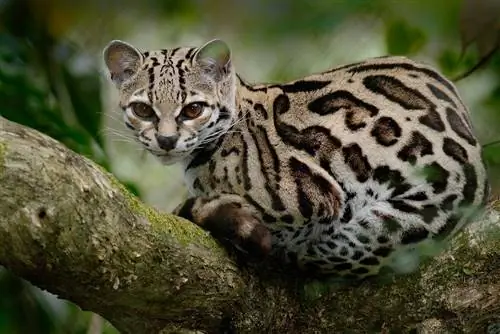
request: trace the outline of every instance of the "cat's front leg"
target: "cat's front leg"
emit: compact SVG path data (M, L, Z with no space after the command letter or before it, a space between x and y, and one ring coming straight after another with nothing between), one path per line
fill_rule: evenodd
M173 213L191 221L210 232L214 237L224 243L229 242L238 249L249 253L253 256L260 257L266 256L271 251L271 236L270 232L261 222L255 209L250 205L241 197L237 195L224 194L212 197L195 197L189 198L175 209Z

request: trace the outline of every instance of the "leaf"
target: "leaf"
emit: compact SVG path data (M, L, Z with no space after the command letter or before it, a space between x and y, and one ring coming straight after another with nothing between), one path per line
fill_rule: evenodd
M457 81L466 77L488 62L494 54L500 47L500 1L496 0L464 0L460 15L459 23L462 47L462 56L470 45L475 45L479 53L479 60L474 66L454 80Z
M500 164L500 141L494 141L483 145L483 158L487 164L491 166L498 165Z
M397 20L388 24L386 30L386 43L389 54L398 55L408 55L417 53L425 45L426 37L422 30L411 26L403 20Z
M455 77L460 73L468 71L471 68L477 63L477 58L475 54L469 53L461 56L459 52L455 49L445 49L440 53L436 59L440 69L443 74L448 77Z

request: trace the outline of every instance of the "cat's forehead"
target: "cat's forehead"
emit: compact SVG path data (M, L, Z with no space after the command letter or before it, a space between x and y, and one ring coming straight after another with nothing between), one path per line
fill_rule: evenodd
M150 102L183 102L185 99L185 91L191 80L190 79L193 66L193 57L197 48L189 48L181 48L157 50L150 50L142 51L143 59L141 71L133 88L131 87L134 92L133 95L147 96Z
M181 47L177 47L179 48L156 50L147 50L142 52L144 58L143 63L143 69L158 69L162 71L170 69L176 69L187 70L193 66L193 57L197 48Z

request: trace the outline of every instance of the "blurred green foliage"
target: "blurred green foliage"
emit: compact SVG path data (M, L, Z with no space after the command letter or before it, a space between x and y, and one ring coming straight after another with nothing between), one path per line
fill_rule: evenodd
M188 30L193 34L235 36L248 48L274 51L278 44L288 43L289 54L281 55L277 66L271 70L269 80L289 79L303 71L309 71L309 64L291 66L294 57L299 57L304 50L295 48L299 40L321 48L326 36L337 29L343 29L346 20L371 21L381 24L386 53L413 56L427 55L448 76L455 77L475 65L483 55L473 46L463 54L460 36L460 0L431 0L409 1L382 0L306 1L272 0L246 0L118 1L88 0L84 2L57 0L0 0L0 115L43 132L60 141L75 151L86 156L112 171L112 162L103 129L104 121L102 75L97 55L108 40L132 33L141 25L167 23L172 27L158 33L173 41L180 31ZM0 274L0 333L114 333L114 329L107 323L91 328L91 322L96 319L91 313L82 311L70 303L58 301L3 270ZM479 132L480 137L485 138L484 155L492 173L494 186L500 169L500 136L496 130L500 123L500 57L497 53L488 64L471 75L488 78L480 88L483 93L474 108L490 111L482 114L488 127ZM360 41L353 40L346 44L338 45L338 49L348 49ZM138 185L122 180L135 193L140 196Z
M77 334L83 334L102 333L113 334L117 332L110 324L90 312L83 312L76 306L68 302L58 300L52 296L48 296L40 290L34 288L28 283L4 270L0 272L0 291L2 292L0 300L0 333L17 334L35 334L39 333L64 334L72 333ZM92 325L100 329L97 332L88 330Z
M83 73L77 73L71 69L71 63L78 55L78 49L66 40L58 39L51 35L43 21L36 19L25 1L8 1L3 3L0 20L3 24L0 34L0 100L2 104L1 114L9 119L39 130L62 142L70 148L93 159L107 168L109 164L105 155L101 133L101 115L100 82L94 71Z

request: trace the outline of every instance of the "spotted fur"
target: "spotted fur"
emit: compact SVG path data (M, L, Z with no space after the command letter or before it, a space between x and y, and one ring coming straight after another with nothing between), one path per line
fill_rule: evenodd
M120 93L120 105L124 111L125 122L145 148L165 164L182 162L191 196L175 212L210 231L219 239L229 242L241 250L256 255L275 254L306 269L349 277L363 277L377 273L385 266L395 268L400 255L409 254L428 242L448 239L474 218L470 209L482 208L488 196L488 182L479 144L475 137L467 111L454 86L434 69L402 57L382 57L344 66L284 84L249 85L235 73L227 44L217 39L201 47L148 51L141 51L123 42L113 41L105 49L104 58L112 79Z

